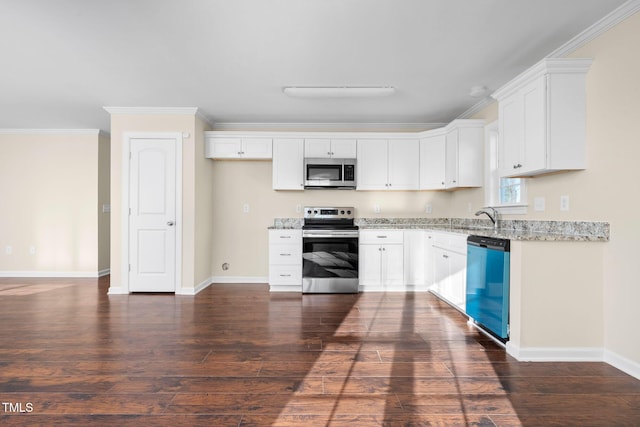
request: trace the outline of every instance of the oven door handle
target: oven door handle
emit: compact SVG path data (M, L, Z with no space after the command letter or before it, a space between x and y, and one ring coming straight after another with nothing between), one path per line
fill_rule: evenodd
M320 238L358 238L358 232L329 232L331 233L326 232L322 232L304 231L303 234L303 238L307 237Z

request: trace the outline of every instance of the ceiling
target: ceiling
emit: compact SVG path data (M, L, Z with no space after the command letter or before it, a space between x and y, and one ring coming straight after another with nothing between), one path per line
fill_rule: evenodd
M623 0L51 0L0 0L0 129L100 129L109 132L109 115L102 107L196 107L212 123L362 124L397 124L416 127L449 122L483 100L469 96L471 86L487 86L487 95L623 4ZM394 86L397 92L392 96L373 98L302 99L284 95L284 86Z

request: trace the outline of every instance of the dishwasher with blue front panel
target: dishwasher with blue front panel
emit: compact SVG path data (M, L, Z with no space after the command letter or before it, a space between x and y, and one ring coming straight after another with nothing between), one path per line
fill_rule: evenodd
M466 313L475 323L479 327L503 343L509 340L509 284L510 262L510 240L472 235L467 238L466 308Z

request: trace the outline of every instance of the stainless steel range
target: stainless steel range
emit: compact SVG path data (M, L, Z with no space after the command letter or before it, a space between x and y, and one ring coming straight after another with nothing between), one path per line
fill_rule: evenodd
M304 207L303 238L303 293L358 293L358 228L354 223L355 209L351 207Z

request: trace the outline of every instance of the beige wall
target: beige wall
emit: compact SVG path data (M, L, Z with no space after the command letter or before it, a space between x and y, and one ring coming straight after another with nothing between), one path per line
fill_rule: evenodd
M195 159L203 156L201 135L196 136L196 120L194 114L112 114L111 119L111 198L112 202L111 229L111 288L122 288L122 263L121 256L122 240L121 236L122 230L122 152L125 133L132 132L177 132L183 134L183 146L182 231L182 272L181 279L182 287L176 291L180 293L192 293L196 282L196 223L196 174ZM202 135L202 124L197 131ZM205 181L201 184L207 185Z
M196 286L205 286L209 284L212 273L212 251L215 238L213 231L213 226L215 219L213 188L214 179L213 174L213 163L204 157L205 148L204 137L204 132L210 130L210 126L196 116L195 129L194 172L195 186L195 202L194 271L194 278L192 283Z
M441 217L449 215L449 201L452 195L446 192L360 191L329 190L315 191L276 191L272 189L272 161L260 161L208 160L213 166L212 188L214 201L213 236L213 276L223 281L225 276L264 279L268 276L268 238L267 227L273 225L274 218L283 217L302 217L302 212L296 212L296 206L317 205L355 206L358 217ZM424 214L426 203L431 203L433 208L431 216ZM379 204L381 208L380 214L374 213L374 204ZM225 261L231 267L226 271L222 271L222 265ZM245 203L249 204L249 213L243 213L243 207Z
M96 277L100 270L109 269L108 246L108 228L104 228L108 220L109 213L102 213L101 203L108 203L108 170L103 167L108 160L104 155L109 145L108 135L101 135L96 131L36 133L0 134L0 193L2 197L2 208L0 212L0 274L24 276L79 276ZM12 246L14 252L10 255L6 254L6 246ZM35 248L35 254L30 253L31 247Z

